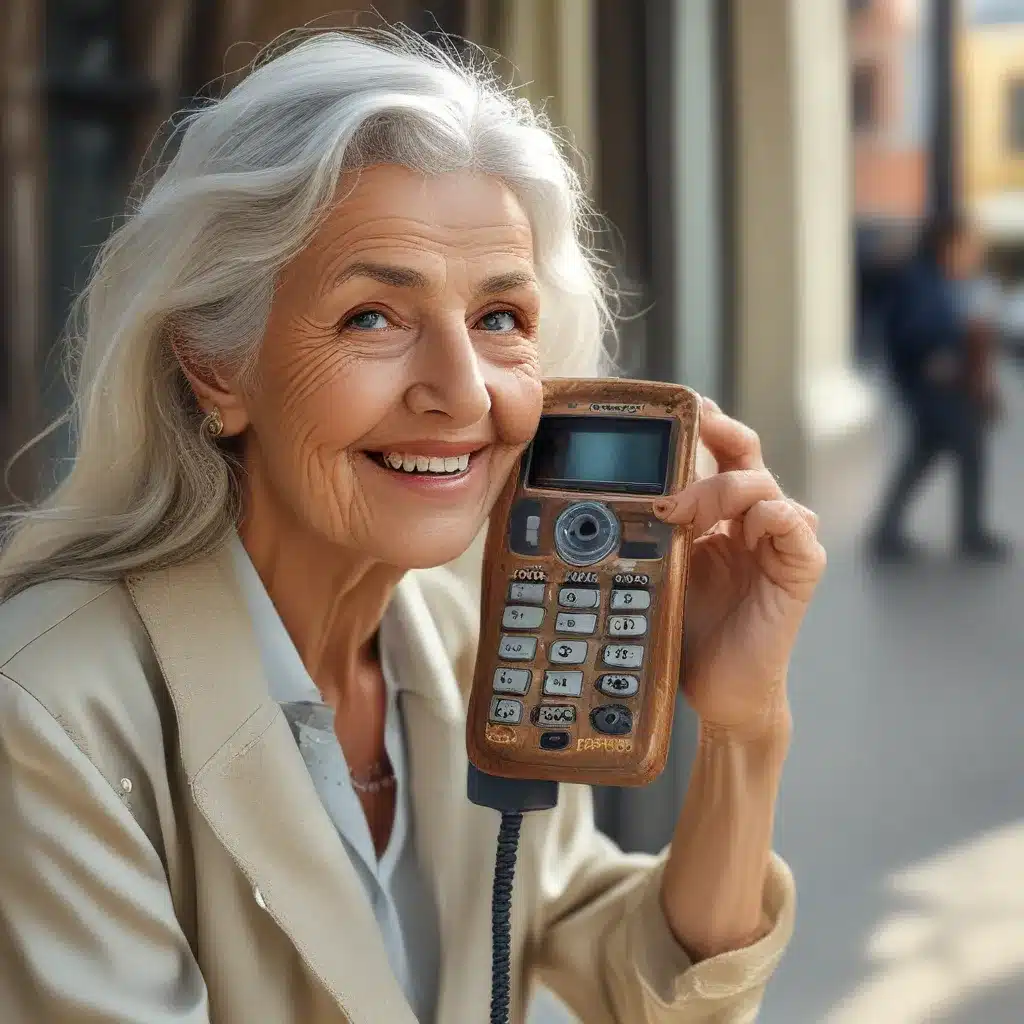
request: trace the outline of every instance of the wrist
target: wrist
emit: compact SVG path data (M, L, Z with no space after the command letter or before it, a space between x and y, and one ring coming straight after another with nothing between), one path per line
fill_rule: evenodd
M699 720L698 742L702 745L726 746L756 748L768 753L776 753L784 757L788 751L793 728L792 715L787 701L783 701L780 707L773 707L747 720L733 723L719 723L703 719Z
M689 787L673 838L662 884L662 903L670 929L693 960L699 960L748 945L765 933L763 899L771 848L775 804L789 742L789 713L744 728L702 722Z

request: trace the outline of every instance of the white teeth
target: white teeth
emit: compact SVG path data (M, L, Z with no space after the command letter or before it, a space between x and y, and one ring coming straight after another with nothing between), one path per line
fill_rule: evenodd
M383 454L384 464L394 469L409 472L448 474L453 474L463 472L467 469L470 461L470 453L465 453L459 456L449 457L432 457L396 452L388 452Z

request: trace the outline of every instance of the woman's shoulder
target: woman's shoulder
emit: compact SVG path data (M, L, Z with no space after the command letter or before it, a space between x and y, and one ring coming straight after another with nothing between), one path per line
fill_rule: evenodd
M69 580L57 580L37 584L0 603L0 672L26 685L38 682L39 687L63 687L64 678L70 674L78 677L95 662L123 658L124 650L138 651L138 637L144 630L128 594L122 584Z
M169 701L146 632L124 585L62 580L35 585L0 604L0 683L28 695L30 706L56 720L68 737L116 786L127 766L119 763L133 751L162 748ZM5 722L0 726L15 727L17 723Z

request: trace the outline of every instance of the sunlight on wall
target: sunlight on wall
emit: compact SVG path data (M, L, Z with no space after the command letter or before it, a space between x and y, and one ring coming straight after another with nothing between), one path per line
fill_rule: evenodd
M862 1024L866 1021L884 1021L902 1024L926 1024L941 1012L951 1012L981 989L998 985L1024 970L1024 886L1021 882L1021 867L1024 863L1024 821L981 836L890 877L887 887L904 908L884 919L869 941L867 955L876 968L858 989L834 1007L822 1024Z

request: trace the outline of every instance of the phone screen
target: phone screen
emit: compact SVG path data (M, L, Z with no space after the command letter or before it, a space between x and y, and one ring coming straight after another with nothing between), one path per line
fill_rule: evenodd
M668 420L609 417L543 416L532 446L527 481L533 487L584 491L664 494L671 447L672 422Z

